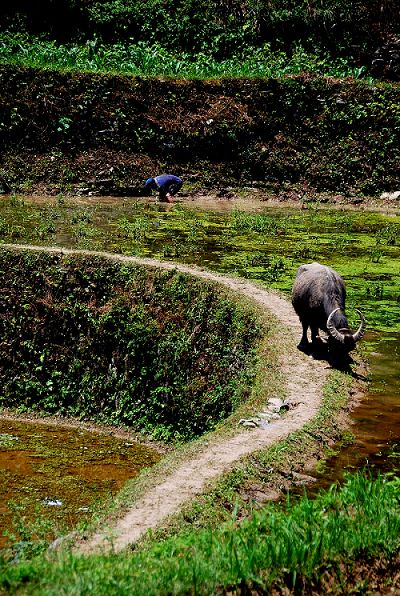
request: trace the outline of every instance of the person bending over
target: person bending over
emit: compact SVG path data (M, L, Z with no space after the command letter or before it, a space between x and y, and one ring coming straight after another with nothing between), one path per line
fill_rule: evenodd
M173 202L173 198L180 189L183 183L182 179L174 175L170 174L163 174L158 176L149 178L145 183L146 187L154 190L158 190L160 202L166 202L171 203Z

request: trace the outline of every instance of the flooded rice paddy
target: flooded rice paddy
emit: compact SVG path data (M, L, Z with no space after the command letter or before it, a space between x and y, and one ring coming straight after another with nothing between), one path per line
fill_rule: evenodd
M170 205L161 205L149 200L102 198L69 199L60 195L53 198L3 196L0 200L0 229L3 242L31 243L108 251L199 265L220 272L256 280L268 287L276 288L289 295L295 273L300 264L316 260L333 267L345 278L348 292L347 307L350 323L355 327L359 320L353 309L360 308L367 318L368 332L362 345L370 362L369 393L352 413L354 442L331 457L319 475L319 487L343 476L343 471L367 465L383 470L398 469L400 436L400 216L395 213L335 210L316 203L305 204L303 209L224 200ZM64 431L30 427L10 427L8 422L0 428L1 517L5 515L5 502L34 494L34 505L52 510L56 523L69 520L75 524L101 495L115 493L142 465L148 466L158 459L156 455L139 450L138 459L144 458L144 464L131 461L132 446L103 444L105 438L72 431L61 437L55 433ZM49 445L56 450L61 445L67 449L59 455L61 459L40 488L38 484L50 468ZM15 469L11 470L5 461L15 461ZM36 480L28 486L27 478ZM49 505L49 500L63 505Z
M26 532L31 525L39 524L46 520L47 537L55 536L88 520L98 507L112 499L128 479L135 477L141 470L155 464L161 457L157 451L134 441L128 435L123 438L115 435L111 430L105 433L94 432L83 427L76 428L38 420L21 420L0 416L0 549L7 544L7 537L2 535L6 531L13 533L19 526L22 519L31 520L25 527Z
M369 390L362 400L351 413L352 425L351 431L352 438L348 445L341 448L325 462L323 468L316 474L317 482L311 486L310 494L315 494L322 488L327 488L336 480L341 481L346 473L362 468L370 470L373 474L377 472L398 474L400 470L400 334L384 335L374 332L368 335L366 339L370 352L368 357L370 369L369 374Z
M337 269L347 281L349 314L350 318L356 306L366 314L369 329L400 332L400 218L397 214L360 211L333 210L314 203L306 204L304 209L264 206L262 202L250 203L224 200L170 205L165 205L146 200L99 198L70 199L60 196L53 198L27 197L0 198L0 225L1 237L4 242L22 242L116 252L129 255L146 256L204 266L214 270L258 280L265 285L289 293L297 267L302 263L318 260Z

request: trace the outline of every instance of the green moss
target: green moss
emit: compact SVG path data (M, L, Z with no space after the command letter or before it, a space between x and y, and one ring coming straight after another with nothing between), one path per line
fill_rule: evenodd
M141 469L154 465L161 457L155 450L134 441L133 435L120 438L114 436L115 431L101 432L100 428L89 430L84 425L67 427L54 420L43 422L39 420L17 420L11 417L0 418L0 498L2 514L0 550L9 542L3 535L6 530L15 551L28 556L46 549L49 542L60 535L86 523L98 508L103 508L112 499L127 480L137 475Z
M268 208L260 205L256 213L247 213L234 208L225 212L188 208L179 204L167 209L161 205L127 200L120 202L100 202L83 206L72 199L44 207L16 197L0 202L0 224L3 240L7 242L23 241L76 248L92 248L132 255L155 257L159 259L193 263L226 273L259 280L268 286L279 289L289 294L297 268L302 263L316 260L334 267L346 281L348 294L347 307L352 323L357 324L354 308L360 308L367 317L368 328L394 332L400 329L400 285L398 273L400 225L397 217L372 212L334 211L315 203L308 204L307 209ZM76 225L88 226L92 233L87 235L76 234Z

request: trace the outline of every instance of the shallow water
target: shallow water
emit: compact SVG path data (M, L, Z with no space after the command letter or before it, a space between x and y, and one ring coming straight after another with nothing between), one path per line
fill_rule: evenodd
M36 421L26 421L0 417L0 549L8 543L3 534L5 530L13 532L16 528L11 521L15 513L9 503L14 502L23 507L21 514L28 520L28 524L41 519L50 519L54 528L54 537L60 531L69 530L89 518L96 509L113 498L127 480L134 477L143 469L154 465L160 458L160 454L153 449L126 438L118 438L111 433L92 432L84 428L74 428Z
M313 493L322 487L326 488L335 480L341 481L345 473L361 468L369 469L371 473L382 472L390 472L398 474L400 470L400 334L387 335L382 337L378 332L367 337L368 345L371 351L369 357L370 369L369 380L370 378L369 390L351 414L353 425L351 430L354 440L349 446L342 448L338 454L328 460L323 471L317 475L318 481L313 488Z
M245 201L230 200L193 202L183 204L165 205L144 200L90 197L85 199L25 197L21 199L4 198L0 200L0 223L1 237L4 242L23 242L116 252L129 255L146 256L204 266L214 270L258 280L266 285L289 293L298 265L317 260L338 270L347 281L349 314L353 316L354 308L360 308L367 317L369 329L400 332L400 216L394 213L334 210L311 204L304 209L251 202L247 209Z

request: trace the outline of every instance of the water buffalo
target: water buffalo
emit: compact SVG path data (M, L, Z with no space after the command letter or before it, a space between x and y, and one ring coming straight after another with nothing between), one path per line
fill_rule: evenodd
M309 344L307 336L307 331L310 326L312 346L316 349L324 340L318 336L320 329L328 332L328 351L341 355L346 355L355 348L356 344L364 335L366 323L364 317L361 312L357 310L361 319L359 329L354 333L349 329L347 318L344 313L346 293L344 281L337 272L328 267L315 262L300 266L297 272L292 291L292 304L302 324L303 330L302 338L298 347L302 350L307 351Z

